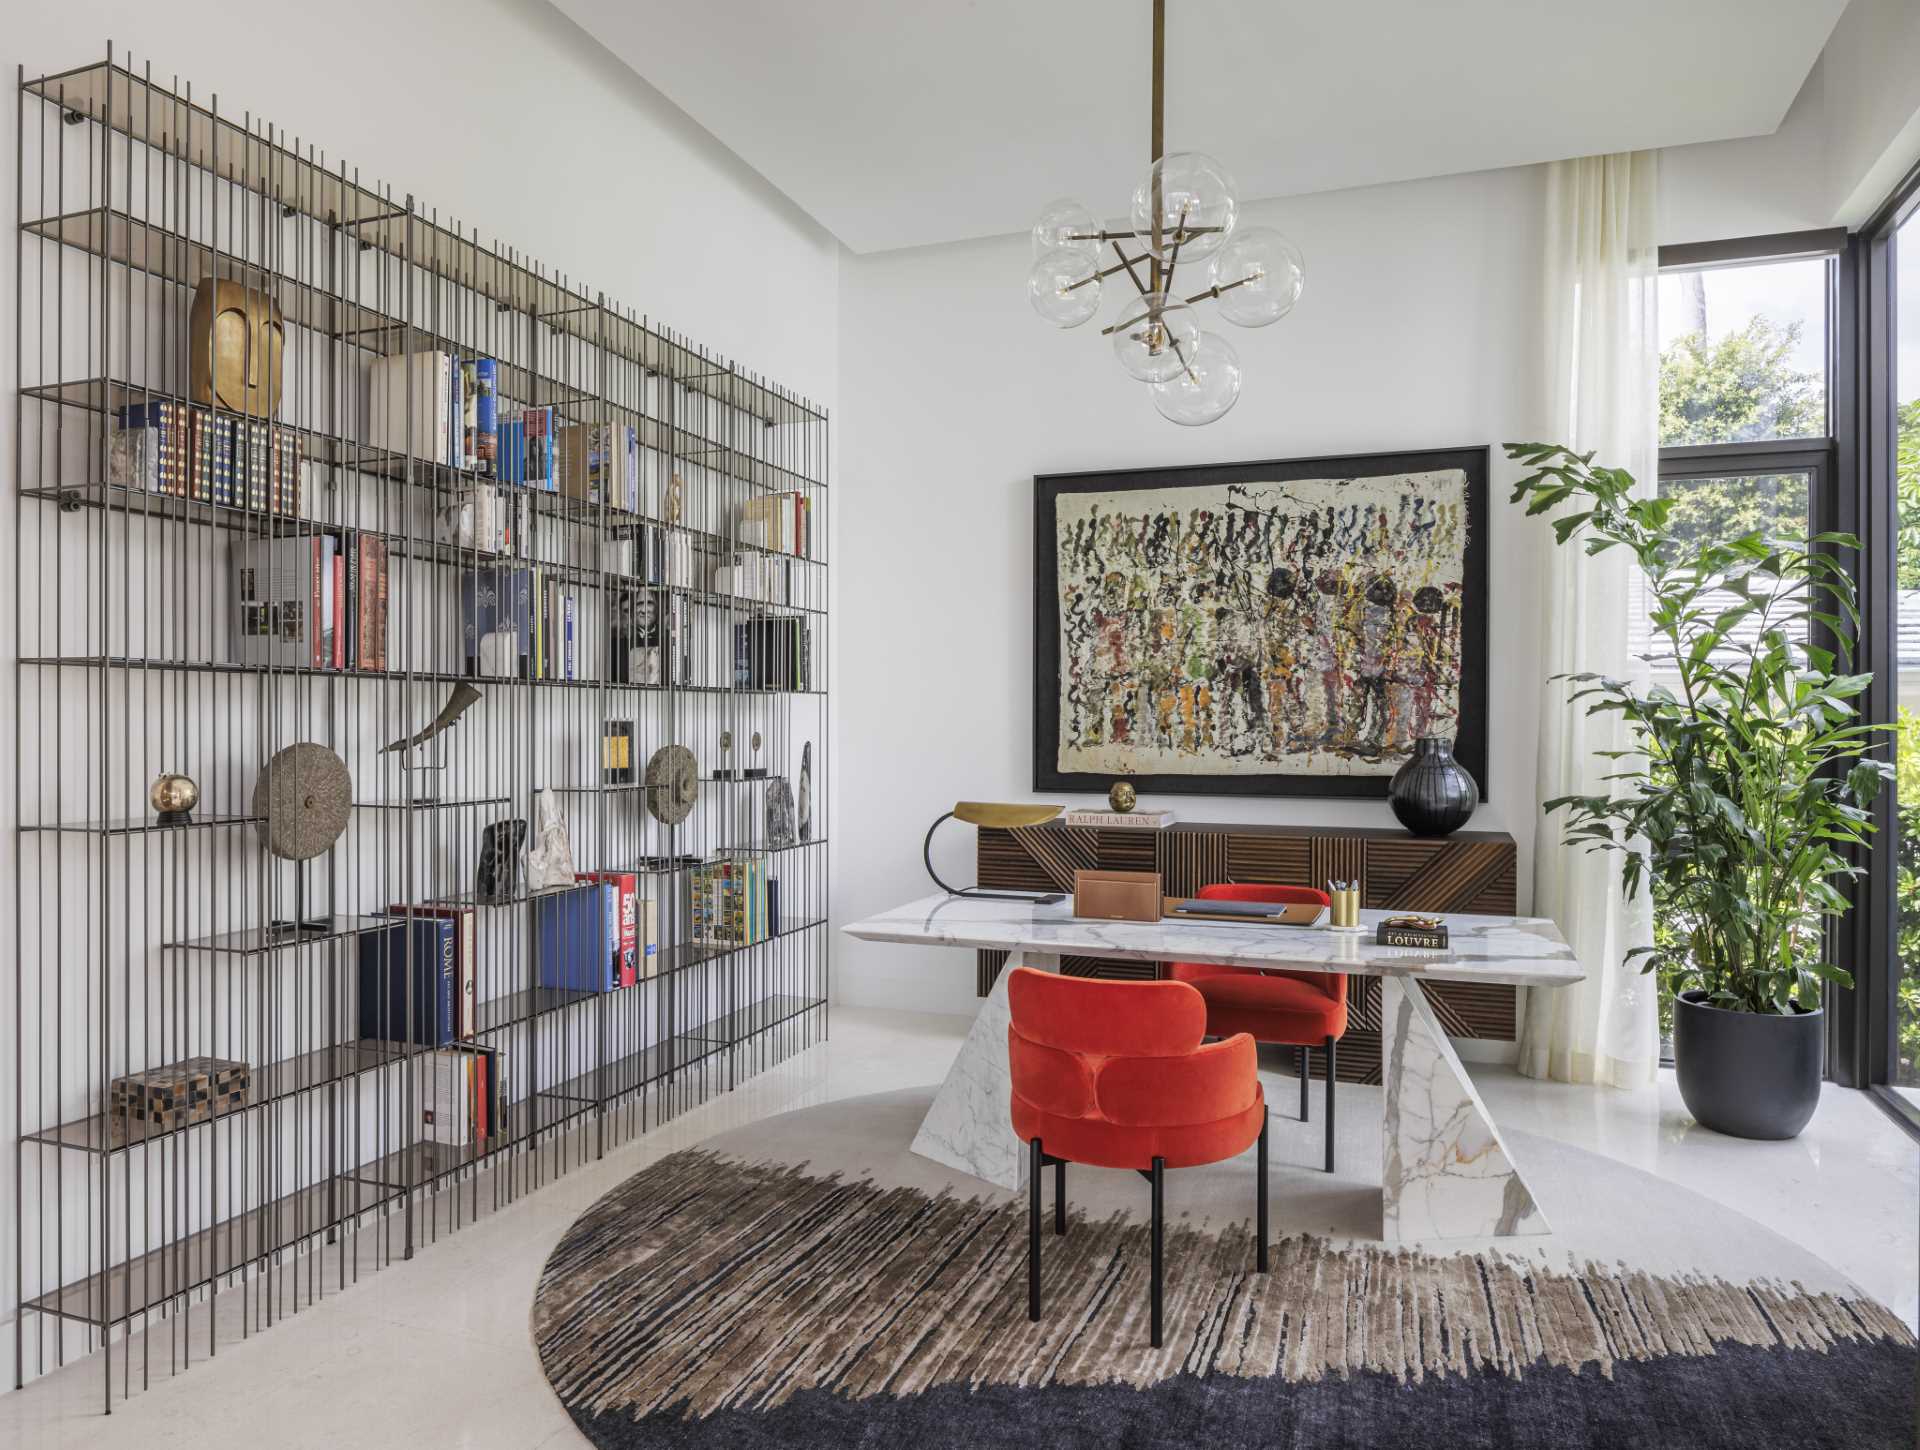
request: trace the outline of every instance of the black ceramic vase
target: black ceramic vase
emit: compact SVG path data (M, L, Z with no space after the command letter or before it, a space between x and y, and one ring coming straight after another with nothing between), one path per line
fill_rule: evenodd
M1413 756L1393 775L1387 795L1395 816L1405 828L1417 836L1443 836L1457 829L1469 819L1479 800L1477 787L1471 775L1454 759L1451 740L1427 736L1416 741Z

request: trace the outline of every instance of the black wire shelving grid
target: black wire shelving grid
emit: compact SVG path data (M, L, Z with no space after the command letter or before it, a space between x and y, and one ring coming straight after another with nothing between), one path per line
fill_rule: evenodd
M104 1407L540 1186L824 1038L827 1030L828 736L828 416L808 401L273 127L107 49L104 61L18 83L16 529L16 1385L87 1353L100 1355ZM284 321L280 398L251 417L298 453L298 492L153 491L110 448L127 409L193 401L191 304L209 277L270 297ZM421 1119L431 1048L359 1038L356 999L362 941L407 903L470 908L477 950L470 1040L489 1049L504 1091L489 1137L442 1143ZM638 466L630 499L583 486L578 450L557 490L506 485L428 448L423 417L374 433L367 377L376 360L421 352L496 359L500 416L551 407L554 429L577 451L591 428L631 430ZM562 807L576 871L633 872L657 916L658 948L637 985L612 991L541 979L541 890L475 895L482 827L518 819L538 835L537 795ZM239 644L236 561L259 544L330 538L387 554L385 651L324 666L249 662ZM299 866L269 854L253 786L266 759L296 740L326 744L349 767L355 809L331 850ZM478 676L469 643L476 580L531 569L559 603L552 670ZM114 1079L203 1054L250 1064L247 1101L207 1121L142 1132L110 1111ZM777 909L751 941L695 933L698 868L721 859L777 883ZM652 813L645 763L669 743L692 750L701 775L692 813L671 826ZM504 554L456 527L460 510L489 488L516 525ZM382 752L426 722L462 682L482 698L432 747ZM161 822L147 802L152 780L178 770L201 788L190 825ZM766 519L798 498L807 523L784 537ZM631 741L625 762L607 752L610 725Z

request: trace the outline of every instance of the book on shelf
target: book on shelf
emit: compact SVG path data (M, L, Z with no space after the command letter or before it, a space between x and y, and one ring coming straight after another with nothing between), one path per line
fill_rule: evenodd
M525 494L498 484L478 483L460 488L437 505L434 516L436 541L456 548L509 557L525 557L531 502Z
M661 524L637 524L617 527L601 544L601 566L603 571L649 584L685 588L696 588L694 540L690 533Z
M1093 810L1071 810L1063 813L1062 825L1080 827L1154 829L1163 828L1175 822L1175 813L1168 810L1139 810L1128 812Z
M533 646L534 569L497 566L485 566L462 571L460 611L466 674L474 676L529 678Z
M451 922L454 932L455 970L455 1037L468 1038L475 1030L477 999L477 914L474 908L434 904L414 905L394 904L385 914L392 916L432 918Z
M550 492L558 492L558 465L555 409L549 405L525 409L523 416L526 457L522 480L528 487Z
M733 684L738 688L778 691L803 691L811 689L811 626L806 620L790 617L744 620L733 625Z
M691 604L682 596L655 590L639 590L618 605L609 634L608 678L612 684L641 685L692 684L694 658Z
M771 936L766 863L761 857L724 857L701 864L691 872L690 937L696 944L722 946L751 945Z
M409 915L358 936L358 1033L362 1039L412 1043L433 1048L453 1042L459 1013L456 1000L457 965L454 922L447 919Z
M173 400L155 399L121 408L116 415L108 453L108 482L165 495L184 494L189 430L187 405Z
M610 889L600 883L587 883L574 888L535 897L532 903L536 933L536 962L540 987L568 991L605 992L614 987L612 962L614 947L608 933L607 894Z
M750 498L741 507L739 537L741 542L775 552L809 558L813 555L812 523L812 500L797 490Z
M498 1139L505 1130L504 1053L492 1044L460 1042L418 1056L414 1059L415 1101L420 1108L420 1141L451 1147L484 1144Z
M455 435L453 397L456 383L452 357L443 351L433 350L374 359L369 369L368 393L369 445L381 450L444 463L452 462Z
M640 879L636 872L587 872L578 874L577 879L600 885L608 897L610 906L609 935L612 943L611 984L616 987L634 986L643 976L640 957L642 946Z
M756 552L738 552L727 556L728 562L714 565L711 582L712 592L749 600L780 605L792 604L792 561Z
M637 429L631 425L610 422L565 424L559 427L559 489L567 496L631 513L639 513L639 450Z
M231 637L234 662L271 668L354 669L385 670L388 617L388 545L382 537L346 531L273 539L237 540L233 543L236 613Z
M456 466L485 475L494 473L497 458L497 361L491 358L465 357L458 360L459 384L459 450Z

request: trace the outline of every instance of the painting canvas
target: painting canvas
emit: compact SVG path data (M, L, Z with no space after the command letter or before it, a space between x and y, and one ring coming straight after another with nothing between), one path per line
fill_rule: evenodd
M1421 736L1445 736L1486 793L1484 496L1488 453L1482 448L1036 478L1035 788L1102 790L1117 777L1163 793L1380 795Z

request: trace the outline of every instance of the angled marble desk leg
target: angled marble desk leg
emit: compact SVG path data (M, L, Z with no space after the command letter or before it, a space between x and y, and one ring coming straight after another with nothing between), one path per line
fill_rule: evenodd
M1027 1155L1014 1135L1010 1115L1011 1098L1007 1038L1010 1017L1006 991L1009 977L1016 965L1057 972L1059 956L1018 950L1011 954L979 1011L958 1056L914 1138L912 1152L1009 1189L1020 1189L1026 1182Z
M1551 1230L1416 979L1386 976L1381 978L1384 1109L1383 1124L1383 1228L1387 1241L1545 1233Z

